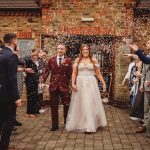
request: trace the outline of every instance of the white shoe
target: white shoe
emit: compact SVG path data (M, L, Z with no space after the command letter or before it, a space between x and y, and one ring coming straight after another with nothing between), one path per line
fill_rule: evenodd
M109 102L108 98L103 98L102 100L104 104L107 104Z
M134 117L129 117L131 120L136 121L141 121L142 119Z
M47 110L43 109L40 109L39 112L41 113L43 113Z

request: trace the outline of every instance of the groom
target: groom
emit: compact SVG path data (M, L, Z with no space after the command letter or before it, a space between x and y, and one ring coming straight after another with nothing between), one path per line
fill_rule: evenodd
M60 99L64 107L64 124L66 124L66 120L70 102L70 91L69 87L71 78L72 70L72 63L70 58L66 57L66 46L63 44L59 44L57 48L57 56L50 58L46 67L43 73L42 78L44 83L45 83L47 78L48 78L49 73L51 72L50 83L49 87L50 99L51 112L52 122L52 126L50 130L53 131L57 130L58 128L58 119L59 121L58 114L58 108L60 101Z

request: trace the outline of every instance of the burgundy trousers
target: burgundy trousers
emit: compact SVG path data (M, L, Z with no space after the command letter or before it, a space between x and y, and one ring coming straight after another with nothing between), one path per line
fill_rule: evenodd
M69 92L65 92L60 90L59 87L54 91L50 91L50 102L51 110L52 126L54 127L58 127L59 125L59 119L58 108L59 104L63 104L63 110L64 124L66 124L66 120L68 112L70 101L70 94Z

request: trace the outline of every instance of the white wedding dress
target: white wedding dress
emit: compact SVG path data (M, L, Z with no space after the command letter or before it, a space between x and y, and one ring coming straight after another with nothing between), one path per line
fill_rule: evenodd
M67 131L86 132L96 132L97 128L100 127L105 127L107 124L106 116L105 113L101 97L99 89L97 80L95 76L94 66L92 63L85 65L87 64L80 63L78 67L78 73L76 81L77 89L77 91L73 91L71 99L71 101L68 113L66 125L66 129Z

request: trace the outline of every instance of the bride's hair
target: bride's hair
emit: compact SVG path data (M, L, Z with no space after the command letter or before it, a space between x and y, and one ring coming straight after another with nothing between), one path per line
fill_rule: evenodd
M89 51L89 58L92 63L94 63L92 61L92 57L91 50L90 46L86 44L82 44L80 48L80 51L78 64L79 64L83 57L82 52L84 47L87 47Z
M78 65L74 65L78 68L79 64L81 61L83 57L82 52L84 47L88 47L87 48L89 51L89 58L91 62L91 64L92 62L95 68L96 61L92 55L91 51L91 47L90 46L86 44L82 44L80 48L80 52L79 56L75 61L75 63Z

